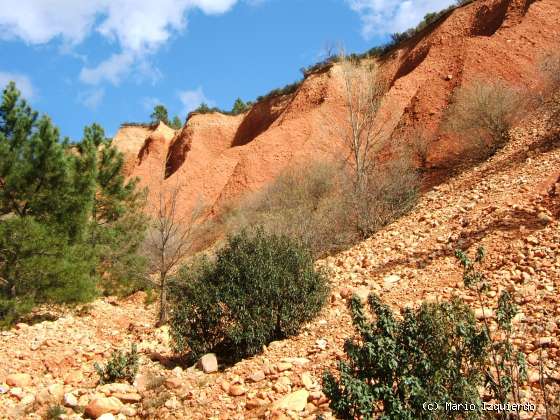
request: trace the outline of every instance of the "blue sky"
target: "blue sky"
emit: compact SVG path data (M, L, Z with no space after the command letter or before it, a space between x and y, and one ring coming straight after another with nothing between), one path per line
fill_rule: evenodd
M322 59L327 45L343 45L347 51L362 52L387 40L388 34L414 26L427 12L439 10L451 4L452 0L132 0L0 0L0 85L4 86L8 80L14 80L35 108L50 115L63 134L75 139L81 138L83 127L94 122L102 123L108 135L113 135L123 121L148 121L153 106L158 103L166 105L171 115L177 114L182 118L202 101L228 110L237 96L247 101L300 78L299 69Z

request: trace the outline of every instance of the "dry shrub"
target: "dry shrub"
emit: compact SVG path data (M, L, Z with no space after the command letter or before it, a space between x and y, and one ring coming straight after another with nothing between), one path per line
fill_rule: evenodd
M363 189L364 193L357 193L353 186L353 174L339 165L323 163L314 163L303 169L289 168L279 176L268 188L250 197L234 211L230 211L227 218L228 230L233 231L254 226L262 226L266 232L288 236L301 242L308 247L316 258L343 249L370 235L383 226L409 210L414 202L418 186L418 179L408 159L401 158L371 168L367 175L367 188Z
M276 178L274 182L262 191L251 196L235 210L230 212L228 219L228 230L234 231L253 226L262 226L266 232L293 237L304 243L315 256L335 251L351 241L351 236L345 226L345 204L341 201L338 192L341 188L340 170L334 166L322 163L315 163L304 169L289 168Z
M486 159L506 144L509 139L509 130L523 113L525 95L503 82L499 81L494 82L477 80L457 90L446 116L443 127L445 131L463 139L465 151L469 154L471 159L477 161Z
M554 92L560 89L560 53L556 52L551 53L547 54L542 58L540 67L544 77L545 87L548 92Z
M355 229L361 240L368 237L384 226L411 210L416 201L420 185L418 175L412 164L410 156L403 150L399 152L397 157L382 164L376 164L366 175L365 187L361 193L347 188L345 196L351 203L350 207Z

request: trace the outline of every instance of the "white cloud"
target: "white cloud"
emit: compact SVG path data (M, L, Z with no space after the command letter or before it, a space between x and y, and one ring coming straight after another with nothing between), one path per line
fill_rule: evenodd
M97 109L102 102L104 98L105 94L105 90L101 88L102 89L95 89L81 93L78 97L78 101L87 107L93 110Z
M141 71L147 68L151 70L152 76L159 72L146 62L146 57L162 46L174 34L182 31L186 28L188 12L196 8L207 14L219 14L228 12L239 0L87 0L83 1L69 0L0 0L0 39L20 39L29 44L43 44L59 38L64 45L78 45L94 31L117 43L120 48L120 52L111 56L94 67L84 68L80 76L81 80L87 83L96 84L105 81L117 84L132 71Z
M360 15L362 22L362 33L365 38L368 39L375 35L382 35L397 32L402 32L409 28L418 24L427 13L439 11L454 3L454 0L345 0L351 9Z
M132 54L128 53L122 53L118 54L114 54L108 59L99 64L97 67L89 68L83 68L80 73L80 80L85 83L92 84L98 84L103 81L106 80L114 84L118 84L123 76L127 73L134 62L134 58Z
M20 90L24 99L29 100L34 98L35 92L34 88L30 79L25 75L17 73L5 72L0 71L0 91L3 90L10 81L14 81L16 83L16 87Z
M183 106L182 114L185 115L194 110L200 105L204 103L211 107L215 105L214 101L207 98L204 93L202 87L198 87L197 89L193 90L188 90L182 91L178 93L179 98Z

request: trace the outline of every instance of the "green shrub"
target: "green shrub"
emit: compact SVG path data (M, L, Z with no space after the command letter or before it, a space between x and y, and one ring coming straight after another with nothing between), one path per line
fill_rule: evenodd
M263 96L259 96L256 101L259 102L280 96L285 95L289 95L295 93L300 86L304 82L301 80L287 85L281 88L274 89Z
M34 304L51 302L56 303L74 303L87 301L95 296L95 276L91 275L95 271L96 259L87 246L69 244L63 235L29 217L22 218L11 217L0 222L0 277L3 281L0 285L0 308L1 322L7 326L32 308Z
M66 414L65 408L57 404L55 405L51 405L47 410L45 417L46 420L59 420L63 418Z
M246 112L250 109L250 104L244 102L241 98L237 98L229 114L233 115L237 115L242 114Z
M225 113L223 110L217 107L211 107L209 106L205 103L201 103L196 109L192 111L192 113L205 114L218 112L216 113Z
M499 297L496 312L496 318L497 326L496 330L492 330L487 319L483 317L483 328L491 343L488 350L488 361L485 375L487 379L487 386L493 398L503 404L512 403L521 404L521 386L527 379L527 374L525 354L514 347L512 342L513 326L512 322L518 310L514 303L512 293L503 290ZM456 257L463 268L463 279L465 287L475 291L477 295L479 305L483 308L487 306L486 299L486 294L490 289L490 285L485 274L480 268L485 256L485 249L479 246L474 259L469 258L462 250L456 250ZM506 419L507 415L502 413L500 417Z
M372 419L382 412L381 419L456 418L456 412L446 413L442 408L447 403L479 403L480 399L477 387L484 385L484 367L488 342L485 332L477 327L473 312L466 306L456 300L450 303L424 304L417 310L406 309L402 315L402 320L397 319L389 307L381 303L377 296L371 295L368 301L375 320L369 320L360 301L355 298L350 302L353 323L359 335L356 341L348 340L345 345L348 361L340 361L338 379L330 372L324 372L323 389L331 401L330 406L337 415L346 419ZM439 411L429 413L422 407L425 402L439 403ZM472 412L469 416L476 417L480 413Z
M130 352L124 353L120 351L114 352L105 366L102 366L97 363L94 363L94 367L100 378L99 381L100 384L113 383L119 381L126 381L132 384L138 370L138 364L139 360L136 345L132 344Z
M302 325L317 315L325 301L328 288L325 276L314 269L313 261L309 252L289 238L266 234L260 228L253 233L243 232L229 238L227 245L217 253L216 261L203 260L191 268L183 268L177 278L170 294L173 300L170 330L175 349L179 354L190 350L193 357L213 351L234 361L258 353L267 343L296 334Z
M29 301L24 298L14 298L8 299L4 298L0 298L0 329L6 329L15 323L23 316L29 313L33 308L33 302Z

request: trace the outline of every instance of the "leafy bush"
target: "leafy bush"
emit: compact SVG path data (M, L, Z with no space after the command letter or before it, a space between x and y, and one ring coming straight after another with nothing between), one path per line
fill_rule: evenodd
M443 128L446 131L462 138L466 150L475 161L487 158L493 154L507 143L509 139L509 130L517 119L522 115L523 107L523 95L503 82L489 82L478 80L461 88L455 93L452 103L446 115Z
M330 372L324 372L323 391L331 400L331 408L342 418L370 418L382 412L381 418L413 419L418 418L457 418L457 411L444 411L445 403L471 403L479 409L464 413L468 418L481 418L480 399L487 398L503 404L522 404L521 386L527 378L524 354L512 345L513 326L512 322L517 312L511 293L505 290L499 297L496 310L496 328L492 328L484 313L479 327L470 308L458 300L447 303L423 304L418 310L405 309L401 321L375 296L369 296L369 305L375 317L371 323L360 302L354 298L350 303L353 322L359 334L358 341L347 340L345 347L349 362L340 362L337 378ZM487 307L485 296L490 287L485 274L479 269L486 254L483 248L479 248L473 261L461 250L455 252L462 267L465 287L475 291L481 308ZM422 405L427 402L439 404L438 411L427 412ZM503 411L497 417L505 419L520 416ZM541 370L541 385L546 405L547 399Z
M231 115L238 115L247 112L250 108L250 104L245 103L241 98L237 98L230 112Z
M120 351L114 352L105 366L102 366L97 363L94 363L94 367L100 378L99 381L100 384L113 383L119 381L125 381L132 383L138 371L138 365L139 359L136 345L132 344L130 352L124 353Z
M483 328L491 344L488 350L488 364L485 374L487 381L487 385L493 397L504 405L509 402L521 403L520 388L527 378L525 354L514 348L511 338L513 331L512 321L518 311L510 292L504 291L500 295L496 312L497 331L492 331L486 317L483 315ZM479 268L485 257L485 248L479 247L473 261L461 250L456 250L456 256L463 268L464 286L475 291L478 298L478 302L483 309L486 305L485 294L491 289L486 276Z
M190 350L194 358L208 352L215 352L233 361L256 354L268 343L296 334L302 325L318 314L325 300L328 288L325 276L315 270L311 256L304 248L289 238L267 234L258 228L254 233L242 232L229 238L227 245L217 253L215 263L206 259L191 267L181 269L170 294L173 300L170 330L175 349L179 354Z
M225 113L223 110L217 107L211 107L206 104L203 101L196 109L192 111L192 113L203 114L213 113L216 112L221 113Z
M256 101L259 102L269 99L284 95L294 94L301 85L303 81L301 80L296 82L289 84L281 88L274 89L263 96L259 96Z
M402 320L397 319L389 307L381 303L377 296L371 294L368 301L375 318L372 323L365 314L363 306L356 297L350 303L353 322L359 335L358 341L349 340L344 344L349 361L340 361L338 379L330 372L325 372L323 379L323 389L331 401L330 406L337 415L346 419L362 418L371 420L380 411L383 419L408 419L425 418L429 415L423 407L424 402L439 403L440 411L431 413L434 418L455 418L456 412L447 413L441 409L447 403L480 403L477 387L484 384L484 366L488 341L485 332L477 327L474 316L468 307L456 300L450 303L424 304L417 310L406 309L402 315Z

